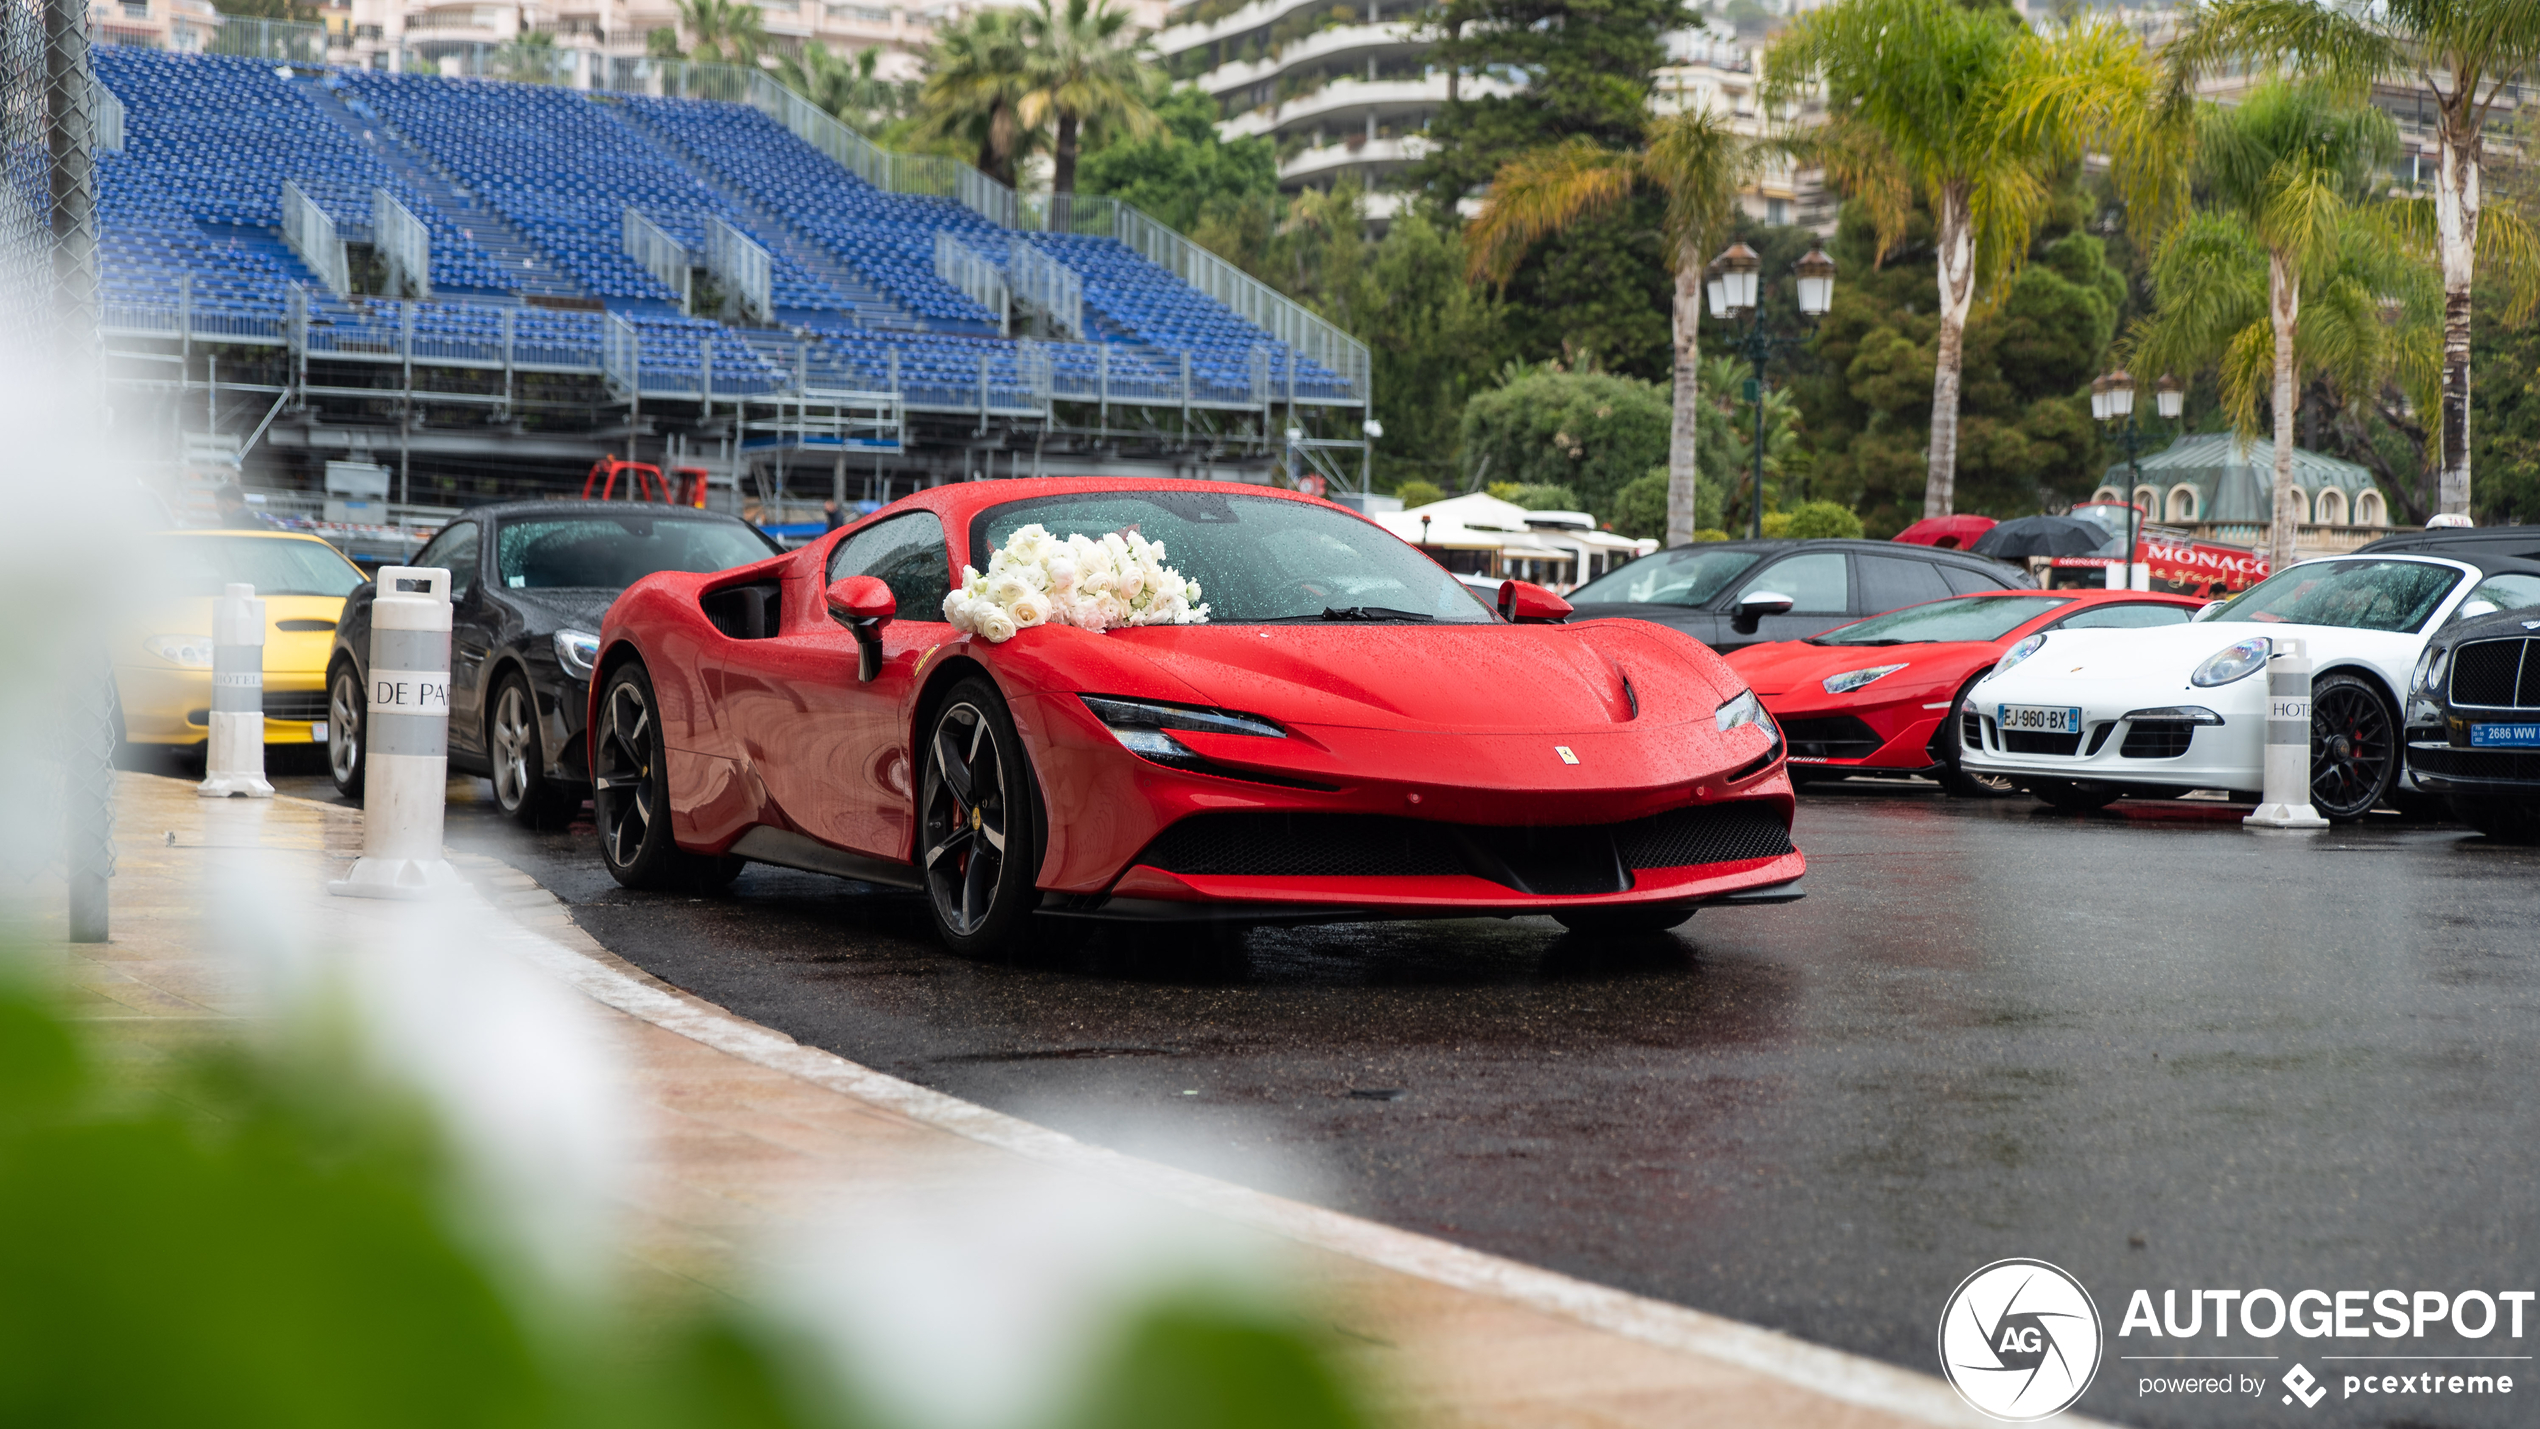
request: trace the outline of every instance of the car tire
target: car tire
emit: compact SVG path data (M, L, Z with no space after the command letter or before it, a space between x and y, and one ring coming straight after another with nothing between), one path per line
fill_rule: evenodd
M1596 937L1625 937L1657 934L1677 927L1693 918L1696 908L1686 905L1664 905L1655 907L1586 908L1553 914L1554 919L1571 933Z
M925 720L924 737L915 753L920 775L916 860L939 938L953 953L970 957L1012 957L1028 953L1039 935L1035 881L1040 859L1039 797L1033 774L1004 701L992 682L973 676L952 686Z
M497 807L506 815L531 828L550 827L567 820L580 804L579 791L547 777L535 694L519 671L510 671L499 679L488 707L485 745Z
M2125 795L2123 786L2093 781L2054 779L2030 781L2027 786L2030 793L2052 808L2067 813L2091 812L2104 808Z
M2016 785L2005 776L1968 772L1962 765L1964 720L1967 698L1976 683L1990 672L1989 668L1966 682L1957 693L1946 715L1946 721L1939 741L1939 769L1935 778L1945 792L1955 798L1988 799L2004 797L2015 791Z
M592 734L596 780L594 822L604 862L613 878L625 887L641 890L713 891L729 884L745 862L739 858L693 854L678 848L673 837L669 807L666 754L653 688L641 662L631 661L614 669L604 686L598 722Z
M2319 813L2334 823L2360 821L2390 793L2398 775L2402 749L2397 712L2375 684L2360 676L2342 671L2316 680L2311 695L2312 727L2311 801Z
M337 661L328 671L328 762L330 775L340 795L359 804L363 799L366 768L366 695L358 671L349 659Z
M2454 795L2450 800L2451 810L2457 818L2488 838L2504 843L2523 845L2540 844L2540 802L2503 798Z

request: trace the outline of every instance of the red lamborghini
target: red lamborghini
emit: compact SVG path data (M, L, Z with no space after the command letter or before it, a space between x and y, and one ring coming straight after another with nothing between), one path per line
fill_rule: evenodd
M2051 629L2114 628L2186 623L2203 602L2194 598L2139 592L2101 590L1987 593L1908 606L1801 640L1747 646L1727 656L1727 665L1746 679L1784 730L1795 780L1862 772L1917 773L1935 777L1952 793L1980 796L2009 788L1959 769L1955 714L1968 689L2019 642Z
M1790 901L1806 865L1788 837L1793 805L1779 732L1741 680L1696 640L1640 620L1559 624L1569 607L1545 590L1510 582L1496 612L1416 549L1345 509L1291 493L1212 482L1078 479L977 482L926 490L786 556L710 575L666 573L636 582L609 609L596 659L590 744L599 837L611 874L631 887L713 884L752 860L927 891L943 941L963 953L1014 947L1065 919L1281 921L1548 913L1573 929L1620 933L1673 927L1704 903ZM1059 539L1138 533L1200 590L1208 620L1111 629L1038 623L998 641L957 631L944 610L961 572L1033 524Z

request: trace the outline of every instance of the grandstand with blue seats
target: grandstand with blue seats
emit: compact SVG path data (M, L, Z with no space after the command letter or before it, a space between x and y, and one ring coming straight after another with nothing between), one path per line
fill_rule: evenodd
M832 155L862 142L755 76L749 104L102 47L95 68L124 109L123 148L99 155L103 327L111 355L178 363L177 389L225 379L242 412L260 409L268 465L307 472L337 449L379 451L390 427L403 459L468 476L425 489L490 492L484 474L512 462L531 475L651 443L722 454L735 481L744 461L899 478L932 480L1035 470L1206 470L1258 479L1301 468L1300 450L1350 446L1367 403L1365 350L1256 284L1241 294L1258 323L1174 275L1189 245L1131 210L1080 199L1076 232L1048 232L1014 196L967 174L963 200L878 183ZM1009 298L998 277L1034 251L1030 274L1070 270L1066 320ZM979 260L960 275L939 268L938 236L949 234ZM417 228L429 236L429 261L403 258ZM1138 222L1141 247L1109 235ZM287 208L286 180L307 200Z

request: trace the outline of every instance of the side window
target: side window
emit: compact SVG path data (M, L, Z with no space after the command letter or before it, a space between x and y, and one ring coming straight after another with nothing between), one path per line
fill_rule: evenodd
M1850 614L1850 583L1847 557L1842 551L1821 551L1790 556L1775 562L1740 586L1732 604L1752 592L1770 591L1793 598L1793 614Z
M473 522L461 522L444 529L409 564L416 567L442 567L450 570L452 583L451 595L453 604L465 598L475 584L478 572L480 539L478 528Z
M2084 609L2050 627L2056 629L2120 628L2140 628L2188 623L2194 612L2186 607L2148 602L2102 605Z
M832 552L826 576L830 583L856 574L881 578L893 593L900 620L942 621L942 604L951 591L948 544L940 521L931 511L904 514L857 532L839 542Z
M2463 602L2456 618L2473 618L2477 614L2528 609L2540 606L2540 576L2516 572L2504 572L2488 576L2475 587ZM2474 610L2473 602L2482 602L2491 609Z
M1948 597L1953 593L1933 562L1877 555L1860 556L1862 582L1864 589L1863 610L1877 613Z
M1950 565L1938 565L1933 568L1938 571L1952 594L1960 595L1989 593L2006 588L2004 583L1979 570Z

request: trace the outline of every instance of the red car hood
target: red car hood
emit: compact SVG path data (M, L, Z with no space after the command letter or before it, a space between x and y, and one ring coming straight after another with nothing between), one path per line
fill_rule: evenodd
M1594 622L1574 627L1543 625L1299 625L1150 627L1091 637L1121 642L1216 706L1259 713L1291 723L1336 727L1474 733L1575 732L1631 722L1637 700L1640 716L1680 720L1708 714L1740 687L1710 652L1684 637L1638 622Z
M1907 664L1916 685L1945 675L1954 678L1998 659L2004 646L1998 642L1936 642L1889 646L1817 646L1799 640L1742 647L1725 658L1729 667L1748 681L1759 696L1771 697L1796 692L1823 697L1822 680L1852 670L1890 664ZM1882 695L1888 682L1881 681L1865 689Z

